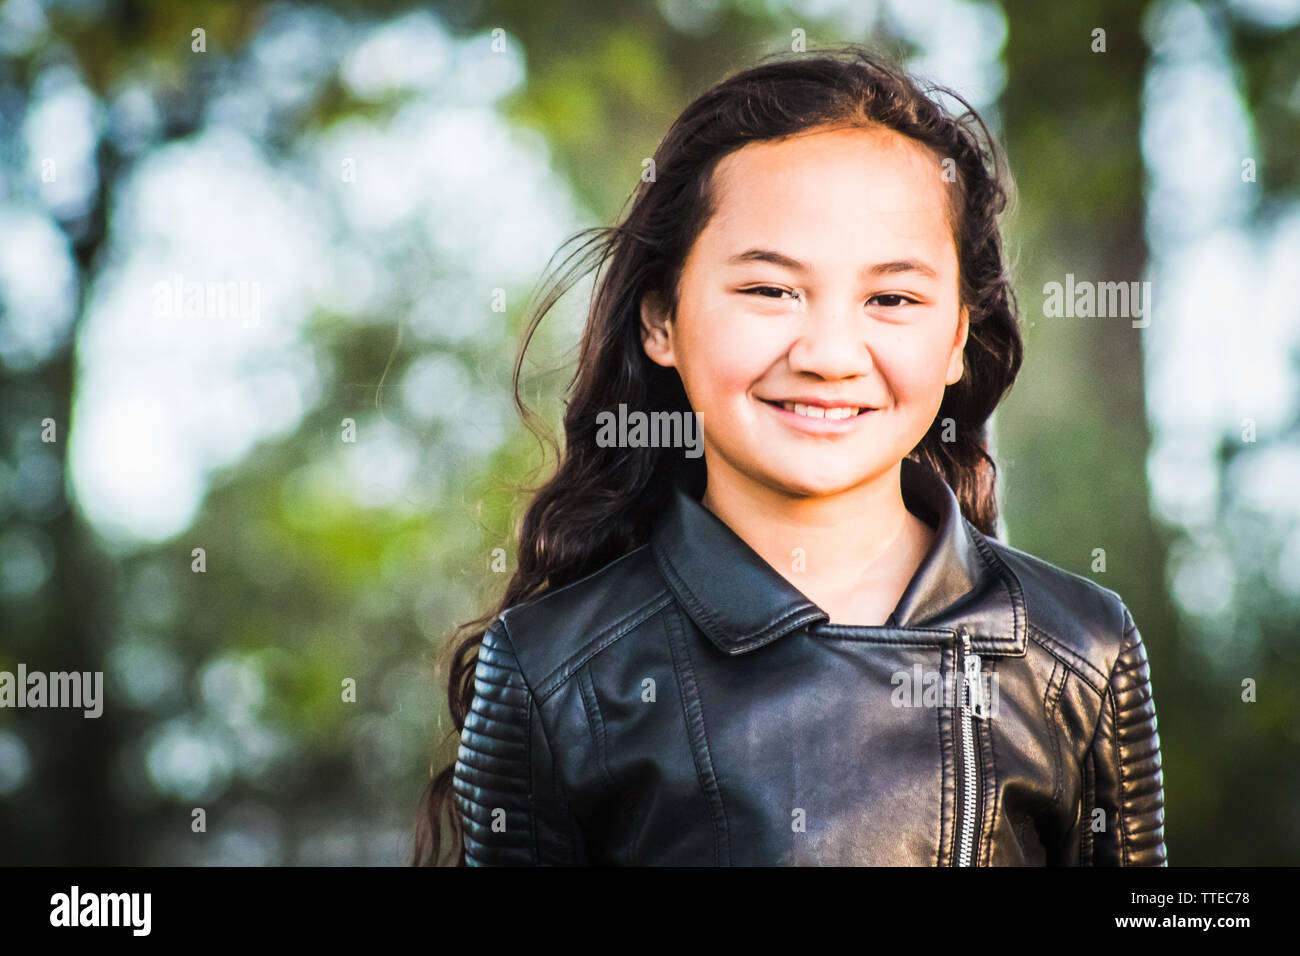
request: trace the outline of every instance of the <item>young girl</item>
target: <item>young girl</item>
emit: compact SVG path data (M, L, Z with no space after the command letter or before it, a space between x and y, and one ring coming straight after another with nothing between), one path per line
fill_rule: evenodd
M622 225L599 232L601 267L565 417L566 446L554 477L538 491L522 523L516 570L499 605L455 644L448 694L460 745L456 763L431 780L424 797L414 862L483 865L1164 865L1162 765L1146 655L1137 627L1118 594L996 541L995 467L985 448L986 422L1018 373L1023 349L996 218L1006 204L996 147L973 110L955 119L906 75L871 54L854 48L764 63L724 80L690 104L666 135ZM532 327L560 295L552 290Z

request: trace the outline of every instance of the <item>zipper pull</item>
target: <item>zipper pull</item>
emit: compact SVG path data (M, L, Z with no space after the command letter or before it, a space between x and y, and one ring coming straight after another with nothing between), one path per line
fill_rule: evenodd
M963 628L962 639L964 650L964 669L967 709L980 719L987 719L989 702L983 674L981 670L982 661L979 655L972 653L970 639L968 634Z

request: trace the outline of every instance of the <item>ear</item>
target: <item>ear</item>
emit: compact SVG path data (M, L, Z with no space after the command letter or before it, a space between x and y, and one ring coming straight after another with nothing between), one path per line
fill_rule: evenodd
M955 340L950 356L946 378L946 384L950 385L954 384L960 380L964 371L964 350L967 340L969 328L969 314L968 309L964 304L960 311Z
M643 294L640 305L641 323L641 332L644 350L650 359L665 367L675 367L676 361L672 338L672 319L669 315L661 294L655 290Z

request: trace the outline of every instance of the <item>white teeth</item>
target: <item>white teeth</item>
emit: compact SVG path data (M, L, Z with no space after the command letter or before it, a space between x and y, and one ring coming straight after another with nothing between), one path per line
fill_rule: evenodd
M844 406L828 408L824 408L820 406L813 406L792 402L783 402L782 407L786 410L797 414L815 418L841 419L856 416L861 408Z

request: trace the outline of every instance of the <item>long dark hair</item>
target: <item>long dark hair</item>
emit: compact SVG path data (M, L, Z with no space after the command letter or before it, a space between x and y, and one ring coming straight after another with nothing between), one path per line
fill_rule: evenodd
M486 629L503 610L583 577L645 543L676 482L698 499L705 487L705 458L661 453L657 447L602 447L596 440L599 413L626 403L629 411L691 411L677 371L652 362L642 348L640 309L643 294L656 293L675 309L677 282L688 252L713 212L712 173L721 158L750 142L773 140L822 126L886 127L929 147L949 182L950 214L959 264L959 295L970 316L962 379L947 388L936 420L909 457L928 464L950 484L967 519L988 536L997 534L996 466L985 448L988 419L1015 379L1023 357L1019 321L997 221L1007 202L1008 179L995 140L968 101L945 87L920 85L891 62L854 44L799 55L779 54L715 84L691 103L673 124L653 157L653 175L639 183L622 224L581 231L568 241L585 240L543 287L515 361L514 399L528 428L543 439L536 417L520 399L519 378L525 351L542 318L580 277L597 266L597 278L564 417L565 446L552 477L536 490L520 526L517 567L495 609L456 629L446 648L450 661L447 695L457 740L473 700L477 653ZM465 864L461 825L452 790L454 761L432 776L421 798L412 865ZM933 95L950 96L965 109L954 116Z

